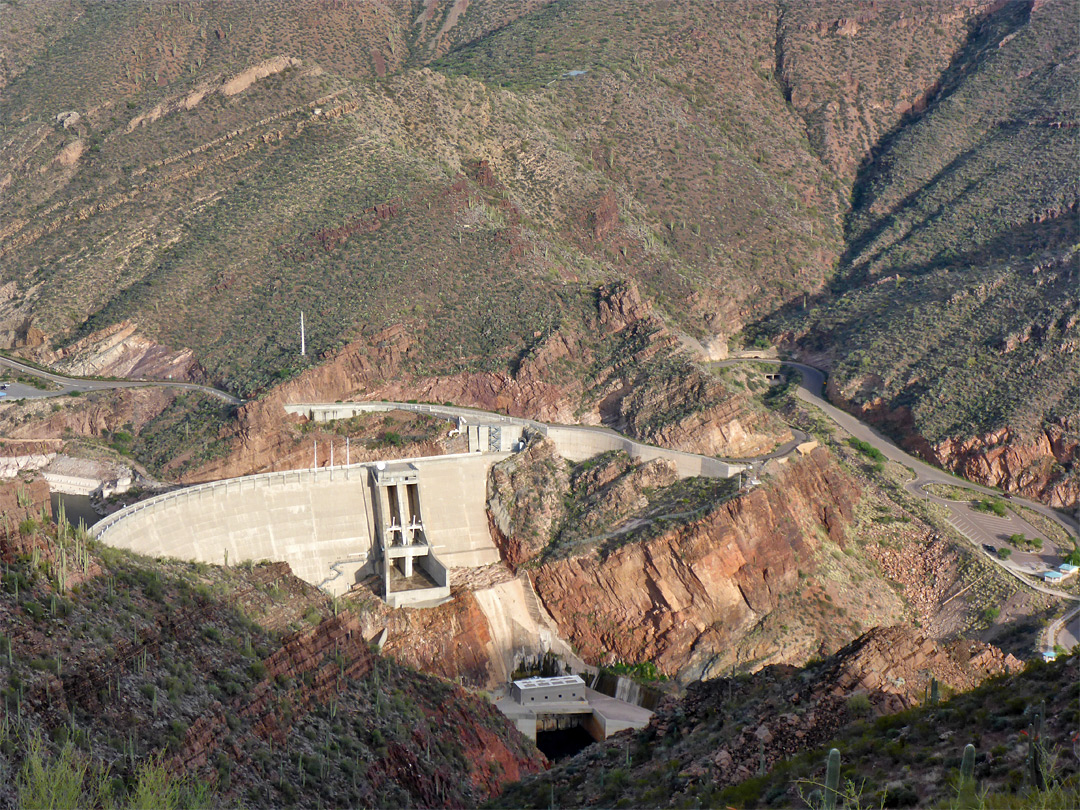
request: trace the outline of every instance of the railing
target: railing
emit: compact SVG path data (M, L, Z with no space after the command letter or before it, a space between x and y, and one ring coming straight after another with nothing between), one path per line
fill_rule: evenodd
M349 403L301 403L284 406L287 413L307 415L314 421L329 421L324 417L328 412L356 413L398 410L434 415L449 419L472 419L478 424L487 424L497 431L504 425L510 424L530 428L551 439L559 447L559 432L565 432L568 441L570 436L586 436L605 446L607 450L623 450L635 458L648 458L665 457L684 464L697 465L702 476L728 478L745 469L745 465L720 461L714 457L654 446L630 438L606 428L591 426L549 424L525 418L508 416L469 408L412 403L380 402L353 402Z

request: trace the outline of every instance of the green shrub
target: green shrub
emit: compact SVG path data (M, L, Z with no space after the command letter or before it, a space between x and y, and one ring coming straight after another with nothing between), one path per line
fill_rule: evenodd
M848 440L849 445L876 463L875 469L880 470L886 459L883 453L868 442L853 437Z
M860 716L865 716L869 714L872 708L869 697L866 693L858 693L850 696L847 700L847 708L853 715Z
M76 755L73 747L69 744L64 744L59 756L50 761L46 759L45 748L41 738L35 735L28 742L27 755L17 777L18 806L29 810L51 808L75 810L85 806L96 806L99 802L89 796L84 796L84 783L88 775L89 763ZM91 792L96 785L90 785Z
M1008 511L1006 505L1001 500L995 499L982 499L974 502L973 507L977 510L992 514L999 517L1006 517Z

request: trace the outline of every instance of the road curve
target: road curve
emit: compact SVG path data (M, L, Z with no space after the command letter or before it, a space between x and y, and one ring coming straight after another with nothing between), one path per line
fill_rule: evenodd
M988 544L997 540L971 521L971 512L964 505L929 494L924 488L931 483L957 485L983 494L999 495L999 491L960 479L911 456L873 428L829 403L823 396L825 377L823 370L798 362L773 358L739 358L711 364L721 366L750 362L767 363L794 368L800 372L800 384L796 393L799 398L819 408L834 422L852 436L867 442L888 458L911 469L915 477L904 486L908 491L946 507L950 524L978 548L986 540ZM0 355L0 365L60 385L60 390L47 391L16 383L10 384L5 401L59 396L85 391L146 387L158 387L203 392L234 405L242 405L245 401L222 390L193 383L152 380L101 380L67 376L49 372ZM1080 530L1077 522L1040 503L1014 496L1014 500L1054 521L1075 538ZM1078 602L1080 597L1033 583L1011 565L992 555L985 555L996 564L1029 587L1049 595ZM792 427L795 438L767 455L751 459L724 459L731 462L758 463L790 454L796 445L810 438L805 432ZM1075 643L1078 639L1069 628L1069 622L1078 615L1080 607L1049 626L1047 636L1050 647L1056 642L1060 633ZM1041 534L1018 516L1016 528L1027 529L1024 533Z
M1080 604L1073 609L1054 621L1046 628L1045 635L1044 649L1051 650L1059 644L1067 650L1072 650L1080 641Z
M794 361L766 358L748 358L716 362L710 365L721 366L751 362L788 366L800 371L802 378L797 394L799 398L816 406L853 437L869 442L889 459L913 469L916 477L906 488L922 497L926 497L926 493L920 491L925 484L938 483L959 486L985 495L1000 496L1001 492L995 489L976 484L933 466L908 454L885 436L847 412L832 405L823 396L825 375L823 371L814 367ZM1055 522L1075 537L1080 531L1080 524L1074 519L1064 515L1044 504L1016 496L1011 496L1011 500L1041 514ZM932 500L945 504L951 502L930 496Z
M11 383L8 395L3 401L10 401L68 395L75 392L145 387L158 387L197 391L211 395L235 405L241 405L244 401L222 390L193 383L152 380L102 380L87 378L65 376L43 370L7 357L0 356L0 365L61 385L60 390L42 390L16 383Z
M766 363L791 367L800 371L801 381L796 394L801 399L819 408L834 422L855 438L861 439L877 449L890 460L908 467L914 474L913 479L905 484L905 488L914 495L944 506L950 524L983 554L982 545L1004 546L1002 535L987 531L981 520L967 505L932 495L923 488L932 483L953 485L984 494L998 496L1001 492L959 478L911 456L879 432L823 399L825 372L807 364L773 358L741 358L711 364L717 367L749 362ZM991 554L984 554L988 559L1030 588L1054 597L1080 602L1080 597L1032 582L1021 570ZM1014 496L1010 499L1043 515L1056 523L1075 539L1077 534L1077 522L1043 504ZM1017 515L1010 515L1011 530L1030 535L1044 535Z

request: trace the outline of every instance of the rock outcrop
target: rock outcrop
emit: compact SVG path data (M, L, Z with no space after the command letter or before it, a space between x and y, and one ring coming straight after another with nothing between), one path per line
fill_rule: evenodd
M140 379L166 379L180 381L202 381L206 378L189 348L176 351L148 339L139 333L138 325L129 321L122 321L85 337L55 352L44 352L39 356L42 361L55 365L64 373L80 376L122 377Z
M685 525L654 538L618 548L603 559L597 549L579 557L547 563L532 573L535 589L567 638L587 661L652 661L667 675L690 679L709 673L719 652L777 606L779 598L796 584L800 567L811 569L822 531L841 546L846 540L846 527L861 494L858 486L830 463L827 451L819 448L803 459L792 462L770 486L758 488Z
M910 410L906 405L892 408L879 396L860 403L848 389L838 384L835 377L830 377L826 394L831 401L868 422L881 426L898 435L900 444L907 451L975 483L996 487L1060 508L1073 508L1080 500L1080 434L1075 417L1064 417L1044 423L1037 431L1027 433L1006 427L977 435L947 437L938 441L931 441L918 432Z
M444 376L418 376L410 368L418 352L414 336L405 325L395 324L323 358L323 363L240 408L232 450L227 457L210 462L187 477L192 481L241 475L264 469L293 450L293 441L283 409L285 403L343 400L374 400L447 402L555 423L612 424L638 439L687 451L730 456L751 455L791 438L785 426L763 411L754 410L748 396L736 396L691 363L678 340L652 312L633 283L619 283L600 290L596 322L608 342L609 360L600 363L582 336L557 331L542 339L511 372L465 372ZM565 363L599 366L595 372L568 380L557 370ZM587 375L595 381L587 388L581 380Z
M933 641L904 625L886 628L877 628L864 635L836 654L833 665L824 675L821 689L840 695L861 691L873 694L884 704L880 707L883 712L895 711L924 701L932 677L953 691L965 691L973 688L990 676L1020 671L1024 667L1021 661L993 646L977 641L961 639L947 644Z
M551 540L558 526L565 516L565 496L569 488L569 476L566 463L546 438L532 440L524 451L493 466L488 480L488 503L493 535L504 559L512 566L517 566L536 556Z
M904 443L927 460L974 482L1020 494L1058 508L1073 508L1080 502L1080 479L1077 474L1080 463L1080 433L1065 420L1058 424L1047 424L1034 436L1024 437L1007 428L965 439L949 438L933 444L918 436L911 437Z

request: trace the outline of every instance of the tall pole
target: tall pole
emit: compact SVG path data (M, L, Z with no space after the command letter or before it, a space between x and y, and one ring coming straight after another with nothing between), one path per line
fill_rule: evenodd
M350 450L350 440L348 436L346 438L346 466L350 466L350 458L349 454Z
M313 463L312 468L313 470L317 468L317 439L313 443Z
M305 329L304 314L301 310L300 317L300 325L301 347L301 356L306 356L306 342Z

